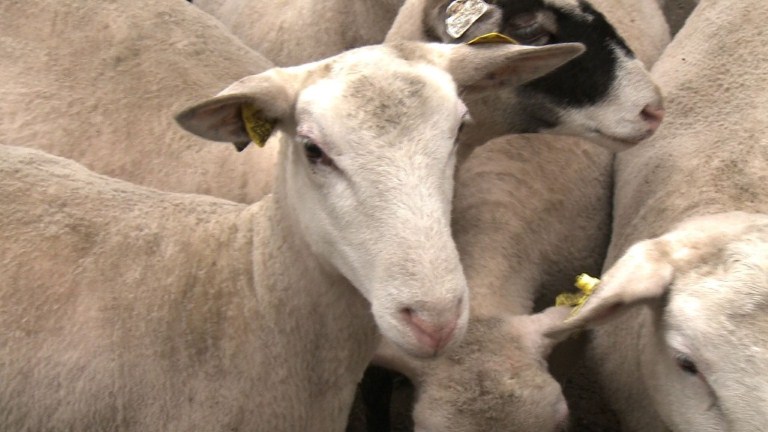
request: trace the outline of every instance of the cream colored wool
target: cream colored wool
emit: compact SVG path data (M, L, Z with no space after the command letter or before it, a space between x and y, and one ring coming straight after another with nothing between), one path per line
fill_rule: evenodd
M214 94L235 80L271 68L271 63L247 48L214 19L185 2L178 0L138 0L129 4L105 1L86 2L78 1L10 0L0 3L0 82L0 141L34 145L46 151L76 160L96 172L168 191L203 193L243 202L253 202L271 190L276 146L249 148L239 155L233 147L205 141L179 130L172 116L184 106Z
M382 42L403 0L357 0L353 1L275 0L194 0L193 4L216 17L247 45L259 51L276 64L282 66L295 65L317 60L357 47Z
M764 352L768 350L765 283L768 260L766 170L768 163L768 110L768 86L765 79L768 51L762 29L768 16L768 4L761 0L734 2L702 0L653 69L653 74L665 90L669 116L655 137L646 143L619 156L617 165L614 228L602 284L573 324L584 325L610 315L611 310L631 309L595 332L588 364L595 365L589 378L604 387L605 395L620 419L623 431L719 431L740 432L764 430L768 413L768 365Z

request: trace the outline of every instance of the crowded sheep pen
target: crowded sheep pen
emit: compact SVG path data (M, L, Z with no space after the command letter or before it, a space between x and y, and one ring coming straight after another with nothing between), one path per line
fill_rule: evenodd
M0 10L0 432L768 432L768 47L768 3L764 0L212 0L2 0Z

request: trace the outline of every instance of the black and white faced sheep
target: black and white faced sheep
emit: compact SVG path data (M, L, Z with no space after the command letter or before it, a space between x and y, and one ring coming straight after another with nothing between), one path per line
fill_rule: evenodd
M488 32L499 32L524 44L541 45L560 42L580 42L588 48L586 54L550 74L521 86L466 100L477 126L468 128L466 142L477 145L500 133L543 132L584 137L611 150L623 150L652 135L663 118L663 105L660 92L649 76L642 62L638 60L604 15L585 0L497 0L488 2L487 11L459 37L449 35L446 22L451 18L448 0L406 0L386 38L387 41L404 40L433 40L452 43L469 41ZM657 5L653 5L662 23L663 19Z

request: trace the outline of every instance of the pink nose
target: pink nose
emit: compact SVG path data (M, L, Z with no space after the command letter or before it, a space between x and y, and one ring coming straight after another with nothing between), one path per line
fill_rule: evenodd
M460 307L453 311L445 319L430 320L422 318L418 312L410 308L405 308L400 311L404 320L411 329L418 342L429 349L435 355L446 346L450 343L457 327L461 312Z
M656 131L662 122L665 112L663 106L659 105L653 105L649 104L644 107L640 114L643 119L647 124L649 128L650 132Z

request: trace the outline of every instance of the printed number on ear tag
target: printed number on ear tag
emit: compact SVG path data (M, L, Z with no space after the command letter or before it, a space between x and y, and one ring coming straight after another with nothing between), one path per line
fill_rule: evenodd
M488 4L482 0L454 0L448 6L446 10L448 17L445 21L447 33L453 38L456 39L462 36L489 8Z

